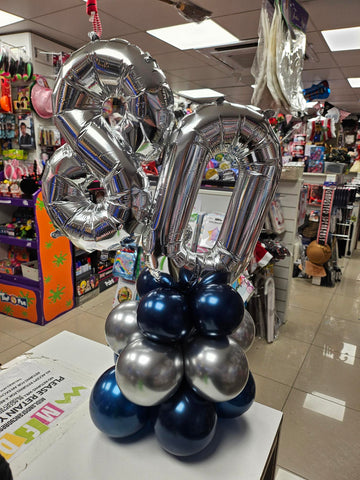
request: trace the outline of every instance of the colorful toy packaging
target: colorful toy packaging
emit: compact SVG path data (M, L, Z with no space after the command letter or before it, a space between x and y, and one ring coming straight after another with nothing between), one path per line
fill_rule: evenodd
M323 173L324 169L324 162L325 148L322 146L311 146L310 149L310 156L308 166L308 172L317 173Z

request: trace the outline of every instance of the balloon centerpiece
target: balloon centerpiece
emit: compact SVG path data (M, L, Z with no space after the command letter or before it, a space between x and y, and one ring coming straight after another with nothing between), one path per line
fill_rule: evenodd
M59 234L65 235L77 246L88 251L117 249L123 235L133 235L143 246L149 267L142 271L137 281L138 301L129 301L114 308L106 319L105 336L116 358L116 366L110 368L98 379L91 393L90 412L94 424L108 436L121 438L135 434L150 422L163 449L176 456L194 455L204 449L214 437L218 418L232 418L243 414L252 404L255 394L255 384L248 366L245 351L250 348L255 336L254 322L244 308L242 297L227 283L245 268L251 256L281 172L281 155L278 141L264 115L252 109L223 101L203 106L174 128L173 97L165 77L154 59L126 41L115 39L108 41L95 40L73 53L63 66L55 86L53 99L56 124L68 143L56 151L46 166L43 177L43 193L46 208ZM207 163L220 150L238 162L239 173L218 239L214 247L205 254L194 253L186 247L188 223ZM108 98L121 98L124 113L115 130L103 118L103 106ZM157 188L152 199L141 164L161 158L162 163ZM87 194L87 185L94 179L99 180L105 196L98 204L92 203ZM156 270L159 254L165 254L178 274L176 278Z

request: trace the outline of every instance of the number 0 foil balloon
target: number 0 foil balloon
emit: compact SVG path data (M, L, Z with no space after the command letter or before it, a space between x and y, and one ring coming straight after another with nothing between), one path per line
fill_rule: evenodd
M202 106L193 114L188 116L172 134L163 165L154 199L154 211L151 224L144 237L145 248L150 254L160 250L171 259L177 267L185 266L199 273L205 270L221 270L229 272L235 277L246 267L258 238L268 207L273 196L281 173L281 155L279 143L268 122L262 114L243 106L223 102ZM217 242L207 254L192 253L185 245L184 238L189 220L208 161L219 153L223 153L228 161L238 163L239 173Z
M62 68L55 86L53 98L55 122L68 144L57 150L46 166L42 181L45 201L49 215L60 231L79 247L87 250L116 248L119 244L121 228L131 234L145 218L150 204L146 177L141 168L141 162L157 159L167 141L173 117L173 97L164 75L154 60L135 46L123 40L114 39L109 41L94 41L74 52ZM116 130L112 129L103 116L104 101L115 97L123 116ZM104 190L104 199L95 205L87 196L87 186L94 180L99 180Z

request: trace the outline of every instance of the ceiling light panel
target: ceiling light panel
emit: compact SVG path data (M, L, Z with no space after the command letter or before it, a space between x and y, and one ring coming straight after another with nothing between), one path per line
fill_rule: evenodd
M352 88L360 88L360 77L353 77L351 78L347 78L347 79L349 83Z
M200 23L189 23L168 27L151 30L148 30L147 33L181 50L195 49L212 47L222 45L228 45L238 43L239 39L212 20L206 20Z
M338 51L353 50L360 49L360 27L354 27L350 28L347 28L330 30L326 30L321 32L331 51Z
M204 89L183 90L179 91L178 93L188 98L195 99L210 98L219 97L223 96L223 94L212 89L206 88L202 88Z
M0 27L2 27L24 20L24 18L18 16L4 11L2 10L0 10Z

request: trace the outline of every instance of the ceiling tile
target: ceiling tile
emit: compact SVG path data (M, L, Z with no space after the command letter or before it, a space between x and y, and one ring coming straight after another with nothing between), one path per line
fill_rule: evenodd
M354 77L360 77L360 66L349 66L347 67L342 67L341 70L345 78Z
M317 30L331 29L357 26L359 25L360 11L360 4L359 0L346 0L346 2L341 2L338 0L317 0L308 2L304 5L310 16Z
M226 29L231 33L241 40L249 39L258 37L258 28L260 11L256 10L258 11L254 11L231 15L227 16L219 17L216 20L217 23Z
M92 26L84 10L83 6L67 9L56 13L37 17L36 22L67 34L82 38L85 44L88 40L88 32L92 30ZM103 34L102 38L105 39L116 37L120 37L128 33L133 33L135 29L133 27L121 22L108 14L102 13L100 15L103 30Z
M261 6L261 0L202 0L197 0L196 4L206 9L211 11L213 13L212 17L228 15L240 12L255 10L260 10Z
M312 69L317 68L317 69L322 68L329 68L334 67L337 65L336 64L330 53L319 53L318 55L319 59L316 63L308 62L304 62L304 70Z
M141 30L145 31L151 29L186 23L186 21L177 11L175 7L165 4L158 0L131 0L127 1L123 0L102 0L99 2L100 10L126 23L137 27L137 30Z
M344 103L353 101L354 97L354 94L344 94L338 93L340 94L331 94L327 100L331 103L334 102L344 102ZM360 91L359 89L359 93L360 95Z
M0 28L0 35L4 35L8 33L27 32L32 32L61 44L71 49L78 48L85 43L80 39L72 36L63 32L58 31L39 24L33 21L26 20L21 22L4 27Z
M225 87L222 89L222 93L230 95L233 95L237 97L243 97L247 98L248 96L252 97L253 89L250 87Z
M308 32L306 35L307 44L312 46L312 47L316 53L327 53L329 52L329 48L326 43L323 36L318 32Z
M212 67L208 66L204 66L200 67L194 67L190 69L173 69L171 72L187 80L194 81L199 80L203 80L219 78L223 77L223 72L220 71Z
M174 70L193 67L197 67L200 65L207 65L205 61L193 56L186 52L182 52L178 50L173 53L157 54L156 59L160 67L165 70ZM180 75L181 77L184 75Z
M154 56L158 54L166 53L171 52L179 52L178 49L150 35L145 32L134 33L122 36L131 43L138 46L143 50L148 52Z
M342 102L334 101L333 104L338 107L338 108L351 113L358 113L360 110L360 105L358 101L356 102Z
M20 16L24 18L29 19L39 16L63 10L67 8L72 7L79 5L79 0L62 0L61 3L57 0L15 0L1 0L1 9L7 12ZM86 9L85 4L81 7L85 14Z
M328 80L328 81L332 80L343 79L344 77L340 69L336 68L326 68L322 69L304 70L302 74L302 78L304 82L307 81L314 83L317 83L323 80Z
M225 77L212 79L200 80L195 82L199 87L203 87L214 88L214 89L222 87L222 88L227 87L235 87L239 86L240 81L238 76L229 76Z
M333 52L332 55L337 65L343 67L360 65L360 50L353 50L351 51Z

